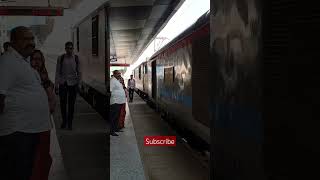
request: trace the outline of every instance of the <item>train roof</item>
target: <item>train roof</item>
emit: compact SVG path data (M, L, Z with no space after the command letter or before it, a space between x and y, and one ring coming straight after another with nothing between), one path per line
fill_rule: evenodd
M196 30L202 26L208 23L209 23L210 15L210 10L209 10L200 17L199 17L197 21L184 31L175 38L170 42L155 53L151 56L150 60L154 59L157 56L165 50L173 45L178 41L189 35Z

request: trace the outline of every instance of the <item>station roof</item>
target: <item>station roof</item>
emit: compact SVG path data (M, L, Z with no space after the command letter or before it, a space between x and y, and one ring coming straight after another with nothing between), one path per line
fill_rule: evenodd
M123 64L131 64L135 62L140 55L147 47L147 46L163 28L185 0L105 0L109 7L110 38L110 54L112 57L116 57L117 62L112 62L110 63ZM7 7L11 6L18 7L46 7L50 6L66 8L67 9L71 8L72 9L85 0L20 0L2 0L0 6Z
M132 64L140 55L147 46L152 40L161 30L166 24L169 20L182 4L185 0L114 0L110 0L109 2L110 12L109 10L110 33L110 42L111 48L110 50L111 56L117 56L117 61L113 63L123 63Z

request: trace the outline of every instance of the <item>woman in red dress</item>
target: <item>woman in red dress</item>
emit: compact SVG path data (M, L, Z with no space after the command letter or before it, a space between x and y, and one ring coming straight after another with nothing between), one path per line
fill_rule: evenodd
M52 158L50 154L50 131L44 131L46 132L41 132L39 137L39 141L36 148L36 153L34 163L33 172L31 177L30 180L48 180L48 178L52 162ZM56 103L55 99L54 88L54 84L50 80L48 76L48 73L45 66L45 59L41 51L36 49L30 59L31 65L35 70L37 70L40 76L42 84L47 94L48 98L50 114L54 112Z
M125 128L124 127L124 125L126 113L126 104L122 104L120 112L119 121L119 129ZM123 86L123 88L126 94L126 98L127 96L127 90L125 86L124 80L121 76L119 80L120 82Z

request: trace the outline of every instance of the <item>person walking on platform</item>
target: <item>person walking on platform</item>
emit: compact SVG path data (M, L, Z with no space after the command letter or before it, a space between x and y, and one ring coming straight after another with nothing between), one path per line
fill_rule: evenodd
M131 75L129 80L128 81L129 95L129 96L130 101L128 102L133 102L133 97L135 89L135 79L133 79L133 75Z
M55 90L56 94L59 94L60 99L60 103L62 118L63 121L61 125L62 129L66 128L66 124L69 130L72 130L72 124L74 111L74 107L77 93L79 85L81 80L80 62L78 56L74 54L73 49L74 47L72 42L68 42L64 44L66 53L58 57L56 68L55 83ZM68 106L68 111L66 110Z
M125 103L121 105L119 118L118 123L118 128L120 129L124 128L124 125L126 113L126 103ZM123 88L123 89L125 92L126 98L127 96L127 91L124 81L123 76L122 78L120 74L119 81L122 84ZM119 130L120 132L122 131L120 130Z
M39 138L38 144L37 144L32 176L31 176L30 180L48 180L50 169L52 162L52 158L50 154L50 131L45 131L40 133ZM46 92L48 97L49 107L50 113L52 114L54 112L56 104L54 92L54 86L53 82L49 79L47 69L46 71L45 63L45 59L42 52L39 50L35 50L31 56L30 63L31 61L31 65L39 74L41 79L42 85Z
M5 42L3 45L4 52L1 53L1 55L2 55L9 50L10 46L10 42Z
M114 136L118 136L119 135L115 133L120 131L118 127L118 125L121 107L126 101L125 90L124 92L123 86L119 81L121 74L118 70L114 70L113 73L114 77L110 79L110 90L111 94L110 101L110 135Z
M32 55L35 45L33 34L29 28L22 26L12 29L10 37L11 48L4 55L0 57L0 167L1 171L0 176L0 180L30 180L32 172L37 144L39 140L39 133L51 130L50 121L49 106L47 94L41 84L41 79L37 71L30 66L29 56Z

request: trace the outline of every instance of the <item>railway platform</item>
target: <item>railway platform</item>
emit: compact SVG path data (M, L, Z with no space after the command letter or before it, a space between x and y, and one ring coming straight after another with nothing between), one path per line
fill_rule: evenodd
M56 141L52 142L57 146L51 145L51 153L53 157L53 164L49 180L86 180L90 179L99 180L104 180L109 178L109 146L108 127L105 121L84 99L78 96L75 106L75 111L73 123L73 129L72 131L65 129L59 129L62 121L59 105L57 106L57 110L54 115L54 122L56 137ZM52 151L59 152L54 154ZM58 144L54 143L58 141ZM60 177L63 176L63 179Z
M160 115L151 108L135 93L133 102L128 104L138 146L144 169L147 180L160 180L164 179L169 180L209 180L209 168L197 155L179 136L166 122L161 119ZM144 146L144 136L176 136L177 138L176 146L172 147L156 146Z
M128 105L126 105L126 110L125 127L122 132L118 133L120 136L110 136L110 180L147 180L141 159L141 158L137 143L136 135Z

